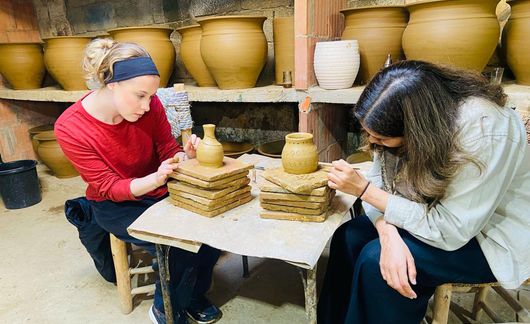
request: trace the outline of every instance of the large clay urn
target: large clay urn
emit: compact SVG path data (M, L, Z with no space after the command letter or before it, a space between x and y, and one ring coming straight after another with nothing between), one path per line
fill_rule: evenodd
M166 87L173 70L175 62L175 49L170 39L170 35L173 30L172 28L160 26L144 26L142 27L130 27L111 29L107 31L115 41L122 42L133 42L143 47L149 54L153 60L160 74L160 87Z
M188 71L192 76L200 87L211 87L216 86L216 83L209 71L202 58L200 48L200 44L202 36L202 27L199 25L195 25L176 29L182 36L180 51L180 55L185 66Z
M288 173L295 174L307 174L316 171L318 167L318 154L317 149L313 142L313 135L309 133L292 133L285 136L286 143L282 151L281 157L283 169Z
M220 89L238 89L254 87L267 58L267 42L263 30L263 24L267 17L237 16L218 17L206 18L197 20L202 27L201 54L204 61Z
M410 13L410 19L403 35L403 49L408 60L423 60L478 71L482 71L494 52L499 38L500 28L496 13L496 6L499 0L430 0L413 3L407 6Z
M294 67L294 17L282 17L273 19L274 58L275 60L275 81L278 85L283 83L283 73L286 72L291 71L291 76L295 76Z
M364 7L348 9L340 11L345 15L345 27L341 38L344 40L357 40L359 44L360 64L360 69L355 83L365 84L369 82L374 75L382 69L389 54L391 54L394 61L402 60L403 56L401 42L403 33L407 24L408 14L405 8L400 6L388 6L384 7Z
M517 84L530 85L530 0L513 0L507 2L511 7L511 15L505 27L505 40L503 45L506 47L506 58L509 66L516 78Z
M43 162L53 173L58 178L70 178L79 175L77 171L66 157L56 140L53 131L44 131L34 136L35 139L39 141L38 150L38 154Z
M0 72L11 85L15 89L33 89L40 88L44 77L45 71L42 48L41 43L2 43L0 46Z
M224 152L222 144L218 142L215 136L215 125L211 124L203 124L204 135L197 148L196 157L200 165L208 167L217 168L221 167L223 164Z
M44 56L44 60L47 70L56 81L66 90L83 90L87 89L85 74L82 67L85 49L88 44L91 40L91 37L77 36L58 36L60 37L45 38Z

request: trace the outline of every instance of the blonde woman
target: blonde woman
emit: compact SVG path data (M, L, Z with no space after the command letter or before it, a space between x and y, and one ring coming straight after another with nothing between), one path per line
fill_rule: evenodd
M333 236L328 267L318 309L318 323L420 323L426 312L428 301L437 286L446 283L483 283L497 281L507 288L516 288L530 276L530 159L530 153L521 119L515 111L504 107L507 99L500 86L490 84L478 74L446 68L419 61L404 61L384 69L365 88L354 111L366 133L374 154L373 168L365 177L351 168L343 160L332 163L334 167L328 176L330 187L362 198L365 213L342 225Z
M89 83L100 85L97 89L90 92L67 109L55 123L55 134L62 149L88 185L86 195L96 221L102 228L124 241L143 247L152 255L156 256L154 244L135 239L127 233L127 227L149 207L167 195L166 182L170 173L175 169L174 156L182 160L195 157L195 148L200 140L194 134L183 149L172 136L164 108L155 93L159 86L160 78L155 65L146 51L134 43L119 43L109 39L96 39L87 46L83 63ZM200 323L212 323L221 317L221 311L208 301L204 295L210 286L213 268L219 256L219 250L204 245L197 254L174 248L169 253L170 290L175 323L187 323L187 315ZM153 306L149 309L149 315L153 323L166 323L160 284L157 280Z

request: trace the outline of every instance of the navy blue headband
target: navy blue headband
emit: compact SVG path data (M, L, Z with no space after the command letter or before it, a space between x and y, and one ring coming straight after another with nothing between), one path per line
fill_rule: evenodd
M146 75L160 75L154 63L150 57L135 57L132 58L116 62L113 65L113 76L110 80L106 81L106 84L130 79L136 77Z

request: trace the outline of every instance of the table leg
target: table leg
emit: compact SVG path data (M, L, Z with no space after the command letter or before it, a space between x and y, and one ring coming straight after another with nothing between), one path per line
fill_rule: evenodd
M169 276L169 267L165 257L169 254L169 247L167 247L167 255L165 250L166 246L155 244L156 248L159 270L159 278L161 286L164 306L164 310L166 318L166 322L172 324L174 323L173 314L171 303L169 287L168 286L170 277Z
M248 257L244 255L242 256L243 274L243 278L247 278L249 277L249 273L248 258Z
M310 324L316 324L317 320L317 300L316 281L316 277L317 265L312 269L307 269L299 268L301 275L304 288L305 300L306 315Z

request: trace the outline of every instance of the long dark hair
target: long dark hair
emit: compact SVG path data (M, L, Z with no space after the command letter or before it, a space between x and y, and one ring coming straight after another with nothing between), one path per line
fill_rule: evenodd
M457 121L459 114L459 108L466 99L472 97L480 97L493 102L502 108L506 102L506 97L501 86L490 84L487 79L478 73L441 66L426 62L413 60L399 62L379 72L366 87L361 95L353 112L364 127L384 136L391 137L404 137L403 149L405 162L400 173L401 179L406 182L413 191L413 200L433 203L443 198L449 183L463 164L473 162L480 168L480 161L476 161L470 154L462 149L457 136L459 131Z

